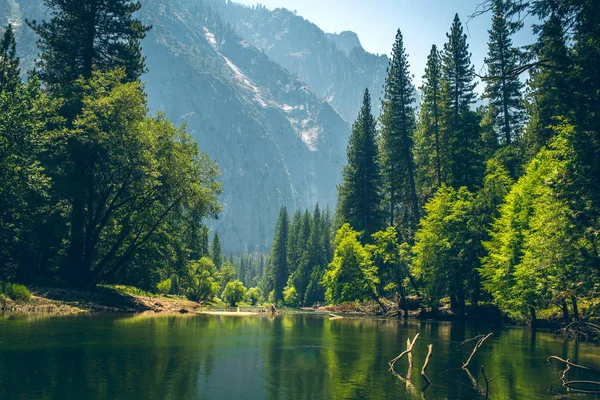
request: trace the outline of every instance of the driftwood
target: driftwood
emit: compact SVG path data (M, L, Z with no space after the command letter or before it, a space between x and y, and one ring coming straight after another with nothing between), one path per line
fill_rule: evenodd
M334 314L329 314L329 320L333 320L342 319L345 317Z
M407 350L404 351L399 355L393 359L388 362L391 372L392 370L393 372L395 363L400 359L406 354L410 354L414 345L416 341L419 336L419 333L417 333L412 341L412 343L409 339L407 342ZM411 355L409 358L409 364L412 360L412 356Z
M463 346L470 342L474 341L478 341L486 336L487 335L478 335L472 338L468 339L467 339L462 342L457 346L456 345L456 350L460 350Z
M575 339L592 340L600 337L600 326L592 323L580 321L576 321L569 324L563 328L555 332L555 334L559 334L571 339Z
M566 360L556 356L551 356L547 359L550 364L552 360L556 360L565 364L567 368L561 372L561 377L562 385L569 391L580 393L589 394L600 394L600 381L582 380L577 380L569 381L569 375L571 368L576 368L591 372L596 374L600 374L600 372L592 368L577 364L572 363L568 358ZM584 389L573 387L575 385L589 385L596 386L599 388L595 390Z
M421 376L425 379L427 387L431 384L431 380L427 377L426 373L426 369L430 360L432 354L433 344L429 344L428 347L428 352L423 366L421 372Z
M470 362L479 348L482 346L483 342L491 336L493 335L493 333L489 333L489 334L479 340L475 346L470 356L467 361L463 364L462 368L465 369L467 368Z
M585 370L596 373L596 374L600 374L600 372L592 368L581 365L575 364L571 362L568 359L566 360L556 356L549 356L547 360L550 364L552 360L556 360L561 362L571 367Z

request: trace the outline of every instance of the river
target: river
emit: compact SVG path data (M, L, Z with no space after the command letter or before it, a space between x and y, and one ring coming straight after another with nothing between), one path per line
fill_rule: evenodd
M444 322L401 321L369 318L349 318L330 320L327 316L310 314L288 314L280 316L136 315L105 315L55 317L0 315L0 399L360 399L485 399L486 388L481 369L482 364L489 379L489 399L536 399L559 398L566 393L560 382L561 364L546 362L547 356L554 355L588 366L600 366L600 349L597 345L564 340L547 332L537 332L525 327L507 328ZM405 349L407 338L411 338L420 333L413 349L412 379L406 380L408 361L406 357L396 363L397 376L389 372L388 361ZM468 372L461 368L461 362L468 358L474 344L469 344L457 352L456 347L464 339L490 332L494 333L481 347L474 357ZM431 384L428 388L419 373L427 353L427 344L433 344L433 352L427 371ZM574 372L572 379L589 377Z

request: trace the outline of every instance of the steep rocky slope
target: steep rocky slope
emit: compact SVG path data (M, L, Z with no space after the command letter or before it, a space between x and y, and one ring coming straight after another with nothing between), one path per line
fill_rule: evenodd
M218 9L209 2L193 0L144 0L141 19L154 27L143 44L149 72L143 77L152 112L163 111L178 124L187 124L188 130L197 140L202 150L218 161L222 174L224 211L213 226L222 238L225 251L238 251L244 248L267 247L271 240L276 216L280 206L285 205L291 210L313 206L317 203L334 205L336 187L345 158L345 151L349 130L348 125L330 104L320 99L308 86L254 47L236 35L222 20ZM7 6L0 10L11 9L10 17L19 24L20 49L26 65L30 65L35 56L35 39L27 26L22 23L23 19L45 18L41 0L0 0ZM9 16L0 15L2 26Z
M374 112L379 115L380 99L389 59L384 55L376 55L366 52L362 47L356 34L348 31L338 34L327 34L311 22L289 10L280 8L271 10L261 6L248 7L224 0L206 0L215 6L226 21L230 23L236 31L250 43L263 51L272 59L296 75L305 82L320 96L333 105L348 122L352 122L358 114L365 88L369 88L372 94Z

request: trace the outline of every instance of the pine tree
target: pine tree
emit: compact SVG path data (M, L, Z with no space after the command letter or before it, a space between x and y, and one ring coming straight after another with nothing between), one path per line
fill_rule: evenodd
M353 125L347 151L348 163L342 171L343 182L338 188L340 218L351 225L355 230L364 232L364 237L369 238L371 234L377 231L381 225L381 179L376 138L376 124L371 112L371 102L368 90L364 94L363 105L356 120Z
M219 234L215 232L211 246L210 256L217 270L220 270L223 265L223 256L221 248L220 240L218 235Z
M4 91L13 92L15 91L16 87L20 82L20 62L16 52L16 43L14 31L12 25L8 24L0 41L0 93Z
M444 157L442 164L445 169L442 173L448 183L457 188L463 186L473 189L479 183L482 164L479 160L479 142L478 122L474 113L470 108L475 98L474 68L470 60L471 55L468 50L467 38L457 14L456 14L442 54L442 60L444 79L443 91L444 101L443 153Z
M513 46L511 36L512 27L507 18L509 3L505 0L494 0L492 23L492 27L489 31L488 54L484 61L488 67L488 76L483 98L488 99L496 131L503 144L510 145L520 132L524 117L524 111L521 101L521 92L523 85L518 76L512 72L518 64L519 51Z
M88 80L95 70L108 71L122 66L126 71L126 76L129 81L137 80L145 70L145 61L142 55L140 42L150 28L144 25L133 16L141 9L141 2L128 0L44 0L44 4L51 10L52 19L39 23L33 20L29 24L39 36L38 45L41 51L38 67L41 79L54 91L64 94L81 75Z
M289 218L286 207L281 207L275 229L275 233L273 243L271 250L268 271L269 289L273 291L273 298L275 302L283 300L283 290L286 285L288 279L289 271L287 263L287 246L289 230Z
M415 161L417 172L417 186L420 197L424 200L428 199L443 182L442 175L441 133L440 133L442 97L442 72L441 57L436 45L433 45L429 54L423 80L423 85L419 88L422 92L422 101L415 138Z
M407 210L406 214L410 214L401 230L407 232L412 235L419 221L419 206L416 192L413 153L413 134L415 126L414 91L409 70L408 56L405 51L401 31L398 30L392 52L392 58L385 84L385 93L382 106L383 112L381 119L381 152L380 150L384 187L385 201L389 208L388 221L391 226L400 221L395 221L395 216L400 212Z
M547 142L556 135L554 127L560 123L557 117L568 117L573 107L573 101L570 95L573 89L570 85L570 76L572 65L571 58L565 42L563 23L558 15L552 14L542 27L534 51L538 59L545 61L531 71L528 85L527 98L528 102L527 106L530 119L526 129L524 138L528 159L532 159Z
M290 274L292 274L299 265L303 250L301 243L302 213L300 210L295 210L292 221L289 230L288 240L287 247L288 247L287 260L288 265Z

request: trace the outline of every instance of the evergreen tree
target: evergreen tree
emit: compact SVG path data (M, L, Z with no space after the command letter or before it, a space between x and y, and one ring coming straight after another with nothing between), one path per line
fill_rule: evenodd
M557 117L565 117L569 115L573 106L571 96L570 77L572 64L565 40L562 22L559 16L553 14L542 26L538 41L534 47L535 56L544 62L530 71L529 87L527 93L528 102L527 106L530 119L525 132L525 143L527 155L530 159L555 136L555 126L559 124Z
M125 68L127 81L136 81L146 69L141 47L141 41L150 27L144 25L133 16L141 9L141 2L128 0L44 0L44 4L51 10L51 20L39 23L33 20L29 24L39 36L38 45L41 51L38 67L41 79L53 91L57 91L63 95L68 94L74 82L82 76L86 79L91 78L93 71L108 71L121 67Z
M6 91L10 92L14 92L17 86L20 82L20 62L16 52L16 42L13 28L11 24L8 24L0 41L0 92Z
M301 210L295 210L289 230L288 241L287 248L288 246L287 261L290 275L294 273L298 266L302 257L303 247L301 243L302 229L302 225L303 219Z
M445 169L442 173L449 184L457 188L466 185L470 190L474 189L479 182L481 166L479 154L479 126L476 116L470 108L475 98L474 68L470 60L471 55L468 50L467 37L457 14L456 14L442 54L442 63L444 78L443 92L444 100L444 110L443 151L444 159L442 164Z
M409 70L408 56L405 51L401 31L398 30L392 52L392 58L386 79L384 100L382 105L383 113L381 117L381 149L380 153L382 166L383 190L388 208L388 221L390 225L399 224L402 232L411 237L414 233L419 220L419 207L416 190L413 154L413 134L415 126L414 91ZM401 212L407 215L404 222L395 220L395 216Z
M211 246L210 255L217 270L220 270L223 265L223 256L220 241L218 234L218 233L215 232Z
M512 44L511 33L513 28L507 18L509 4L507 0L494 0L492 22L492 27L489 31L488 54L484 61L488 67L488 77L483 98L488 99L494 122L494 127L502 144L510 145L520 132L524 117L524 111L521 100L521 91L523 86L517 74L513 72L519 62L519 52Z
M283 291L288 279L289 271L287 263L287 246L289 230L289 218L286 207L282 207L280 211L275 229L275 233L273 243L271 250L268 274L268 279L270 288L273 292L273 298L275 302L283 300Z
M422 92L422 101L415 138L415 161L417 172L417 185L419 194L422 200L428 199L443 182L442 173L442 148L440 128L442 112L442 72L441 57L436 45L433 45L427 60L427 64L423 78L423 85L419 88Z
M348 163L344 168L342 174L343 182L338 188L340 218L351 225L355 230L364 232L365 238L369 238L371 234L377 231L381 225L381 179L376 138L376 124L371 112L371 102L369 92L365 90L362 107L358 117L353 125L347 151Z

